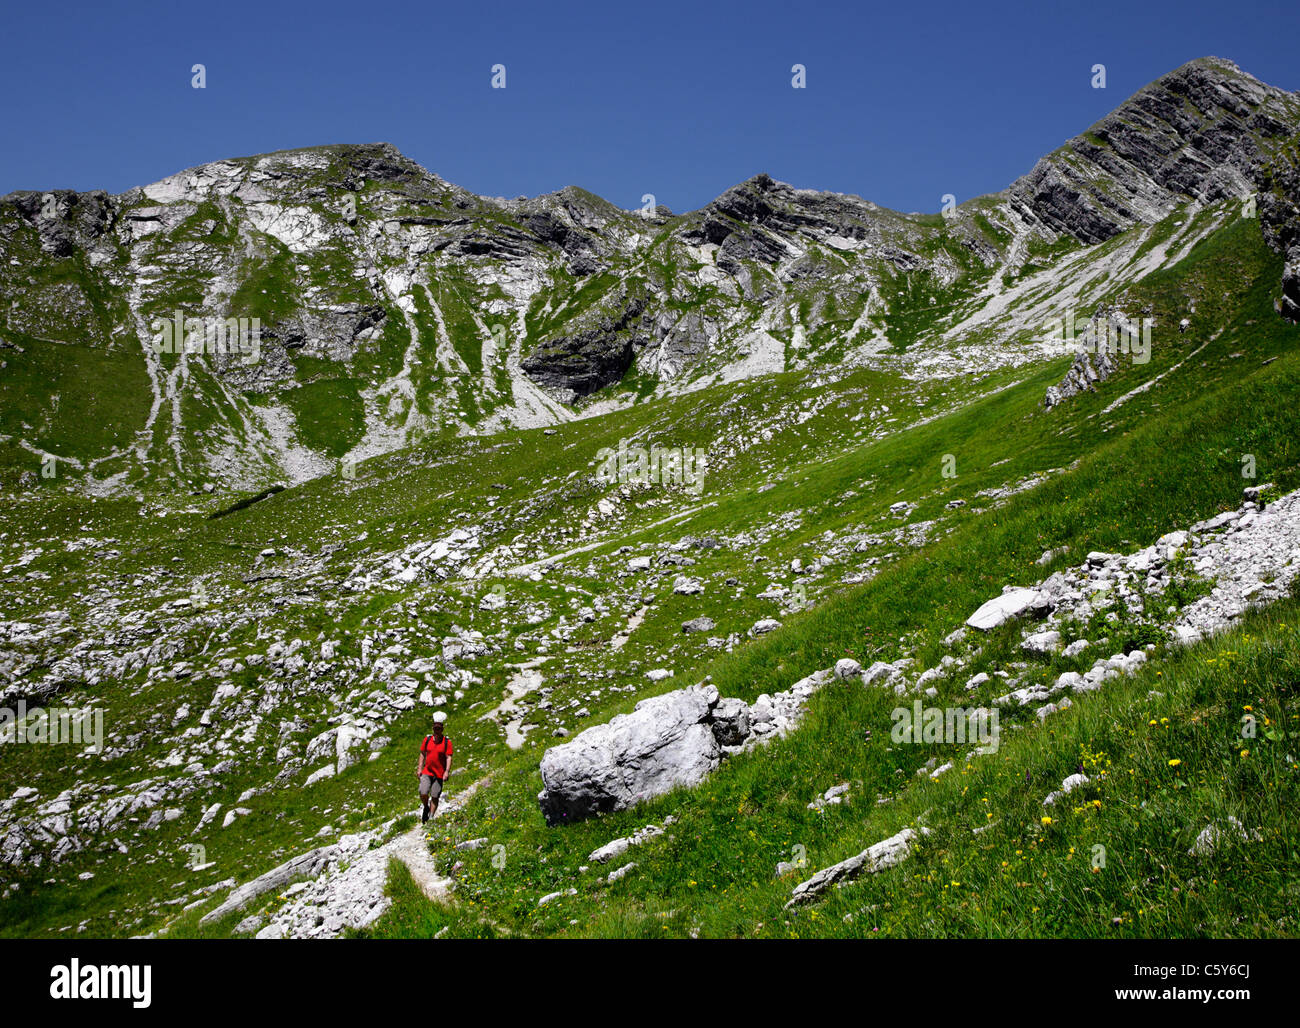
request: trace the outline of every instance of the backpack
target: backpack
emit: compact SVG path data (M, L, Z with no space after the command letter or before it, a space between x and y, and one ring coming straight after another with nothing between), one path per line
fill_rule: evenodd
M424 740L421 747L421 754L426 757L426 763L429 750L429 744L432 739L432 735L427 735ZM444 734L443 743L450 743L449 736ZM446 766L446 761L449 754L443 753L444 767Z

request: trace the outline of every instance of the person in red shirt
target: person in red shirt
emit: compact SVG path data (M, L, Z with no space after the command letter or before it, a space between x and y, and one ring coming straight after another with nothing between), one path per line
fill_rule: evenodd
M450 772L453 744L445 734L446 713L439 711L433 715L432 734L425 737L420 749L417 771L422 812L421 823L426 823L436 812L444 781Z

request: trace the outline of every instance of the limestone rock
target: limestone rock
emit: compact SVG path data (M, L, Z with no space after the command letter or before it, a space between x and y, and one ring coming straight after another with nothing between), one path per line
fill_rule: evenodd
M711 713L719 698L715 688L695 686L641 701L630 714L619 715L606 724L590 727L570 741L547 751L540 762L544 789L538 800L549 824L582 819L597 813L623 809L648 798L662 794L677 786L695 785L717 766L722 752L709 723Z

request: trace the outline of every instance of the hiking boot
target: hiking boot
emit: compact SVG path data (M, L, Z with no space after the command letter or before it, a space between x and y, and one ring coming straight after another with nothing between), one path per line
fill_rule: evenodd
M429 816L429 811L426 806L422 811L421 823L427 823Z

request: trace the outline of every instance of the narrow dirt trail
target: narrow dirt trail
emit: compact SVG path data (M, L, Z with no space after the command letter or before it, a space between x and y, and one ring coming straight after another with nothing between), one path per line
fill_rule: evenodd
M417 823L412 829L386 844L383 848L388 855L401 861L407 868L428 899L437 902L447 902L451 897L453 882L451 878L439 873L427 841L429 825ZM463 790L440 804L432 818L437 818L450 810L460 809L488 779L484 778L472 783Z
M612 535L604 539L508 569L506 573L518 576L528 574L546 564L561 561L571 556L586 552L627 539L632 538L673 521L681 519L717 505L715 500L676 513L646 525L633 528L619 535Z
M394 840L385 847L389 856L398 859L407 867L415 881L429 900L436 902L444 902L449 900L453 883L450 878L439 874L428 846L425 825L418 825Z

